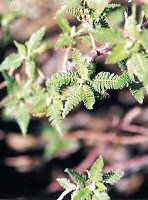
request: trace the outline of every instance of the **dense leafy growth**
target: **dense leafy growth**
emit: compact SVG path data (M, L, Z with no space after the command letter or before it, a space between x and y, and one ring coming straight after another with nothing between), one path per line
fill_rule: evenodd
M71 169L66 169L65 172L69 175L73 182L66 178L61 178L57 179L59 183L65 190L58 199L58 200L62 200L66 194L67 195L70 191L71 193L72 191L71 200L82 200L80 199L87 200L109 200L110 198L107 193L107 186L109 185L113 185L117 183L123 175L123 172L119 171L104 173L103 172L104 163L102 157L100 156L95 162L92 166L90 170L83 174L81 174Z
M8 96L0 103L4 108L5 116L12 117L16 119L23 133L26 134L31 116L41 117L46 116L59 133L62 134L62 119L66 117L72 109L82 102L87 109L93 109L95 102L99 99L109 98L108 90L111 90L128 88L139 103L143 102L144 96L148 91L148 70L147 66L148 62L148 45L146 23L147 25L147 16L141 12L138 19L135 3L129 5L131 12L123 6L119 4L110 3L106 0L66 0L60 11L57 14L57 20L62 31L56 45L59 48L65 48L71 51L71 64L75 67L71 70L68 65L64 66L64 70L53 75L49 78L44 80L46 85L41 84L42 74L38 66L37 56L50 47L43 38L45 34L45 28L43 27L33 34L28 41L24 44L19 43L15 41L14 43L17 49L17 53L10 54L0 65L0 71L7 83ZM78 42L79 38L88 42L88 46L95 52L96 56L105 55L107 64L117 64L121 70L120 74L116 74L102 71L97 74L95 72L95 58L89 58L78 49ZM72 15L79 21L79 25L71 27L66 17L67 14ZM123 21L111 23L110 16L116 12L120 13ZM15 75L15 72L19 73L23 67L26 73L26 77L21 77L21 72L19 80ZM11 21L19 15L14 15L10 17ZM0 23L4 25L4 16ZM104 50L97 47L99 44Z

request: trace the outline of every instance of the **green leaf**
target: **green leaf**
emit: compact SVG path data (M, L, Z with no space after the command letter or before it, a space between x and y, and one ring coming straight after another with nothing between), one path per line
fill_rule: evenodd
M113 45L117 44L123 40L125 40L123 33L119 30L118 29L104 28L99 28L94 31L92 31L92 33L95 39L99 42L107 42L112 45Z
M123 43L119 44L113 48L112 52L111 53L107 58L107 64L112 64L116 63L125 59L129 56L129 54L128 49L127 51L125 47L126 43L125 42L121 42Z
M19 55L25 58L27 54L26 46L22 44L17 42L18 41L14 41L14 43L17 48Z
M91 88L87 85L83 85L81 92L82 98L83 101L86 108L89 109L93 109L93 105L95 104L95 97L93 92Z
M109 172L104 174L104 181L103 182L107 184L113 185L119 181L124 174L124 172L122 171L116 171L114 172Z
M8 94L14 94L19 88L18 84L13 77L9 76L7 72L5 71L3 72L2 73L2 74L4 78L7 83L7 88Z
M86 79L86 80L88 79L89 71L89 65L85 60L85 59L79 50L75 49L73 53L73 54L72 58L74 63L75 63L76 67L76 69L79 75L82 79Z
M85 186L85 184L87 180L86 176L83 174L81 174L77 172L72 169L66 168L65 170L66 174L67 172L68 174L72 179L74 182L75 183L81 186Z
M57 15L57 20L59 25L63 32L64 33L71 33L71 28L67 19L66 19L61 15Z
M121 89L129 87L131 85L132 81L127 72L123 72L122 74L118 76L115 84L114 89Z
M143 85L142 87L131 87L131 90L132 94L137 101L141 104L142 104L144 99L145 93L145 92Z
M102 181L103 179L103 172L104 162L102 156L100 156L95 162L89 171L90 177L91 182L97 182L95 183Z
M67 32L62 34L61 34L57 42L56 46L59 48L67 48L76 44L76 42L74 38L68 33Z
M52 75L50 79L47 80L46 85L47 87L56 86L54 87L59 87L59 88L64 85L72 85L76 83L77 81L77 79L76 72L70 71L67 70L67 71L56 73Z
M100 74L99 72L93 81L93 87L97 92L101 93L105 93L107 91L105 90L111 89L115 89L119 88L117 86L118 75L113 74L115 73L105 72L100 72Z
M110 198L106 192L104 192L100 193L97 189L96 191L95 189L94 194L92 198L92 200L110 200Z
M41 27L43 28L40 28L37 32L33 33L31 37L27 43L26 41L26 45L28 50L28 55L30 56L34 50L38 48L41 44L41 42L44 36L46 31L45 27Z
M49 121L50 121L52 126L55 127L55 128L60 135L64 134L62 132L62 118L61 114L62 116L63 105L61 100L59 99L53 99L52 103L50 103L48 107L46 116L49 117Z
M14 54L16 53L12 54L11 54L7 57L6 58L1 64L0 67L0 71L7 70L14 70L20 67L22 63L23 59L22 58L19 54Z
M74 193L75 194L71 196L73 197L72 200L89 200L90 198L91 190L90 192L89 188L88 188L84 187L86 188L81 188Z
M30 120L30 115L29 111L26 107L25 105L21 105L17 108L16 113L16 120L24 136L27 132L28 127Z
M103 192L107 190L106 186L101 182L97 182L99 183L96 183L97 189L99 192Z
M64 178L60 178L56 179L63 188L67 190L68 188L68 190L71 189L72 190L76 188L76 186L72 183L68 180L70 179Z
M133 81L134 79L134 75L136 75L140 81L144 82L144 86L147 86L148 84L148 58L147 54L138 53L134 53L136 54L133 54L131 58L127 61L127 67L129 75Z
M81 90L82 88L78 85L75 89L75 91L73 91L73 95L72 96L70 92L70 94L67 98L65 104L63 112L63 117L64 119L66 115L75 107L81 102L82 102L83 99L81 94Z

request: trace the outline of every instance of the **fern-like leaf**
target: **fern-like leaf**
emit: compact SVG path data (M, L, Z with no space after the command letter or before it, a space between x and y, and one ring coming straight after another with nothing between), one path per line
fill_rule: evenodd
M76 69L78 73L81 78L86 80L88 79L89 69L89 65L85 60L83 56L79 50L74 50L73 55L73 61L76 65Z
M95 102L95 99L94 94L92 90L88 85L84 85L82 88L81 93L84 104L87 109L93 109L93 106Z
M112 185L113 185L119 181L124 174L123 171L117 171L113 172L109 172L104 174L104 183L106 183Z
M80 2L82 1L78 0L72 0L70 1L66 0L64 5L62 7L58 12L58 14L69 13L74 16L78 19L80 19L81 13L80 15L81 7Z
M65 171L72 179L74 182L74 183L78 184L82 186L85 186L86 180L87 182L87 177L83 174L81 174L77 172L72 169L66 168Z
M95 162L89 171L89 176L91 177L89 177L92 183L93 182L101 182L103 179L103 172L104 162L102 156L100 156Z
M61 34L57 42L56 46L59 48L66 48L70 46L72 46L76 44L76 42L72 36L68 33L65 33Z
M132 82L132 81L127 72L124 72L124 73L117 77L116 84L115 85L115 89L122 89L128 87L129 87Z
M67 71L63 72L60 72L55 74L51 76L51 78L47 80L46 85L48 87L52 86L59 87L63 86L64 85L72 85L76 83L77 81L77 77L75 72L71 71Z
M49 117L49 121L50 121L52 126L55 127L58 132L58 133L62 135L62 119L61 115L63 107L62 101L58 99L53 99L52 104L51 102L48 108L46 116Z
M67 99L65 103L65 104L63 112L63 117L65 118L66 115L76 106L80 103L83 99L81 94L82 88L78 85L74 92L73 91L73 95L70 95Z
M104 93L106 90L111 89L115 89L116 87L116 82L118 78L118 76L113 73L112 74L108 72L100 72L95 78L93 82L93 87L96 91L100 93Z

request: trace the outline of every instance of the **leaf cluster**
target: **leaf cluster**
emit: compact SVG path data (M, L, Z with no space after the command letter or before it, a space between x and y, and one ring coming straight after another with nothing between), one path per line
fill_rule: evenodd
M71 169L66 169L65 171L69 176L72 179L62 178L56 179L59 183L65 190L58 199L58 200L62 200L64 197L63 193L64 194L68 194L66 193L72 192L71 196L71 200L82 200L80 199L87 200L109 200L110 198L107 192L107 186L109 185L113 185L117 183L123 175L123 171L117 171L105 173L103 173L104 162L102 157L100 156L94 163L89 171L88 170L83 174L81 174Z
M145 95L148 90L148 67L147 69L148 57L147 30L144 25L147 21L146 16L141 13L137 23L136 8L135 2L132 4L130 16L123 6L121 11L125 10L124 23L121 28L116 29L112 27L108 20L108 16L112 13L121 8L121 4L109 4L108 1L97 0L73 0L71 1L65 1L65 4L57 14L57 19L62 32L57 42L56 47L63 48L68 48L72 50L72 54L71 59L74 66L72 70L65 69L64 71L55 73L49 78L45 80L45 87L38 83L41 78L41 71L38 67L37 60L37 56L47 49L49 44L43 40L45 33L45 27L43 27L33 34L28 41L24 44L14 41L15 45L17 49L17 53L10 54L0 65L0 71L7 83L8 96L1 102L1 106L4 106L6 115L10 117L14 117L17 121L23 133L26 133L31 116L40 117L46 116L59 133L62 134L62 121L75 107L81 103L88 109L93 109L95 102L99 99L104 99L109 97L108 91L112 90L128 88L138 102L142 103ZM117 64L121 70L120 75L103 71L96 74L93 70L95 63L93 59L89 62L77 47L77 38L90 39L91 45L99 55L107 53L106 64ZM70 13L78 19L82 23L77 27L71 27L68 21L65 17L65 13ZM96 44L108 45L109 52L105 53L97 52ZM21 76L21 69L24 69L26 74L25 78ZM15 74L16 72L20 75L19 80Z

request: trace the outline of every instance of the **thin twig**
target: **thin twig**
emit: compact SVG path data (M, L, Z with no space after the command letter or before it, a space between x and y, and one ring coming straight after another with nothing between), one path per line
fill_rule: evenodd
M146 136L122 136L118 135L115 133L107 133L107 134L102 132L98 132L86 130L87 131L74 131L69 133L66 137L68 137L78 139L82 139L90 141L102 142L106 144L111 144L128 145L135 145L139 144L148 143L148 137Z
M120 129L118 130L125 131L135 133L141 134L147 136L148 136L148 128L144 127L131 124L131 123L136 117L142 113L142 109L138 107L137 107L133 109L128 112L120 123L118 128Z

